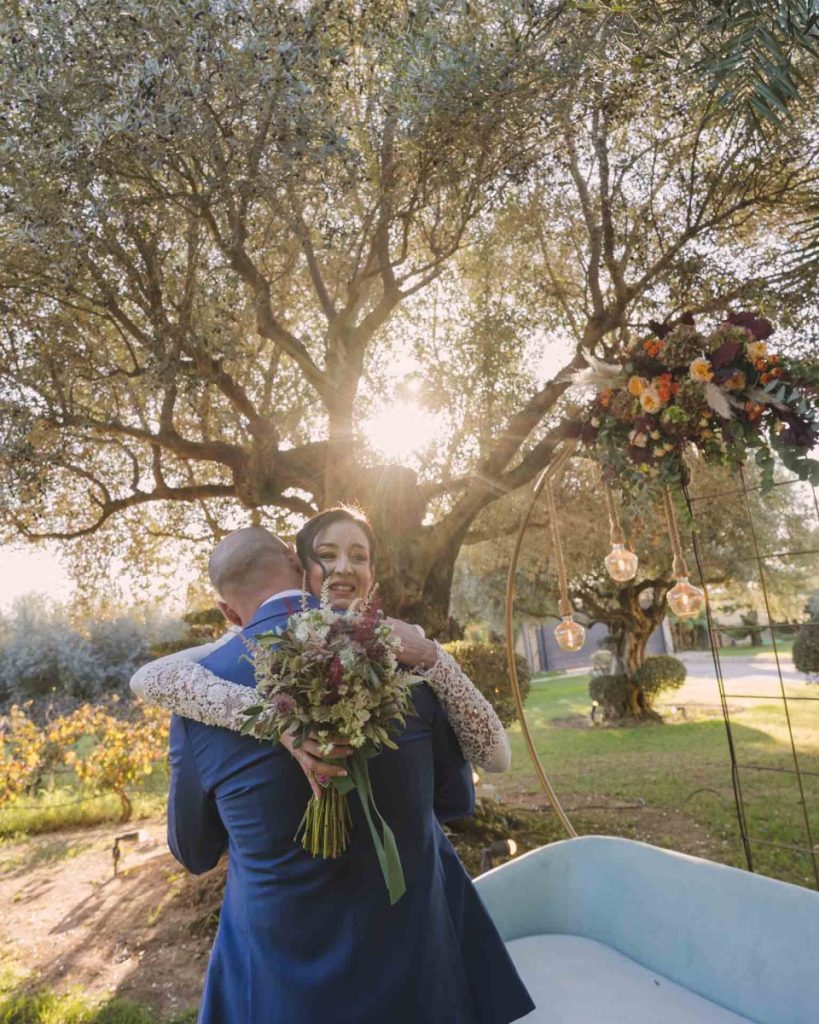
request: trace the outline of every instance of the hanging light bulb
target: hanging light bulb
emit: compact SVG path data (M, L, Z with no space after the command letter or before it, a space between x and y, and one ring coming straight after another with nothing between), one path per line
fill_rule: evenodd
M687 576L682 576L677 578L676 584L669 592L667 596L668 603L675 615L681 618L690 618L698 616L704 607L705 597L704 592L690 583Z
M610 538L612 545L612 549L604 561L607 570L612 579L618 582L628 582L636 576L639 562L638 557L626 547L625 536L620 523L613 492L609 485L603 480L602 485L604 489L610 525Z
M562 620L555 629L554 634L557 642L561 649L568 652L575 652L582 648L585 638L585 629L573 620L573 607L569 599L568 582L561 537L558 526L557 509L551 482L547 486L546 492L553 544L556 561L560 595L559 612Z
M698 616L705 606L705 592L689 583L688 572L683 553L672 498L669 489L665 488L663 494L663 501L673 554L673 575L676 581L675 586L667 593L667 601L674 614L681 618L692 618Z
M568 652L575 652L579 650L583 647L585 639L585 630L583 626L575 622L572 615L569 614L564 616L561 622L555 629L554 634L557 642L561 649Z
M634 579L637 573L639 562L638 556L632 552L623 543L614 543L611 551L605 558L604 562L607 570L612 579L618 582L626 582Z

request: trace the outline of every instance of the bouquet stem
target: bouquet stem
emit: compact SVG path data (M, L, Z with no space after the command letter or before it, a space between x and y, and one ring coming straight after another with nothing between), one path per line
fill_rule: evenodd
M311 797L294 839L301 839L302 847L312 855L330 859L340 856L349 844L349 828L351 821L347 798L332 783L323 792L321 798Z
M302 847L313 856L336 858L343 853L349 843L349 829L352 824L347 796L353 789L357 792L388 892L391 906L405 893L405 884L401 862L394 834L376 807L370 781L367 755L361 750L356 750L346 763L349 776L345 778L335 778L323 792L321 798L311 797L294 839L301 839Z

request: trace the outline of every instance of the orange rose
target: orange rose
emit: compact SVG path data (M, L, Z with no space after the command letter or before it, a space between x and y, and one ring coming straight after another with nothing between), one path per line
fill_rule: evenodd
M642 394L645 389L650 385L646 378L634 375L630 378L628 384L628 390L631 395L638 397Z
M655 389L651 387L646 387L640 395L640 402L642 409L648 413L654 413L658 412L662 405L661 398Z
M690 376L696 381L703 383L709 382L713 380L713 374L710 361L704 357L700 357L692 361L689 370Z
M767 344L763 341L752 341L747 343L745 348L748 358L753 361L762 360L767 357Z

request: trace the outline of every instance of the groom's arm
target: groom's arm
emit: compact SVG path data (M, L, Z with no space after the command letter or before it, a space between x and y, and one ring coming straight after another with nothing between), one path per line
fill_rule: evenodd
M434 812L439 821L444 822L473 815L475 805L475 794L471 765L465 760L457 738L443 710L436 700L436 712L432 725L435 793L434 798Z
M168 806L168 845L175 858L190 872L198 876L214 868L227 848L228 838L214 799L205 792L194 760L186 725L182 718L175 715L171 722L170 743L170 767L171 771Z

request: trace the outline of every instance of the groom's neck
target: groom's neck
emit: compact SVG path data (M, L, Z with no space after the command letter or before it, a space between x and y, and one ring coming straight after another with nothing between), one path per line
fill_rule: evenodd
M301 588L301 580L286 579L277 581L256 594L247 597L241 603L241 607L236 608L243 628L247 627L253 620L259 609L264 603L277 594L292 590L297 590Z

